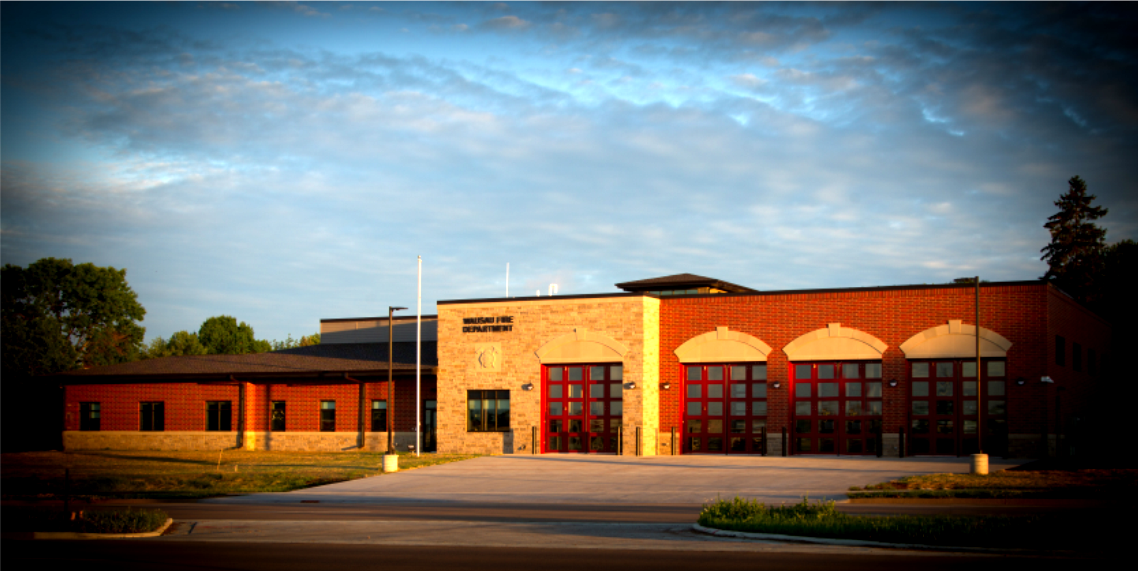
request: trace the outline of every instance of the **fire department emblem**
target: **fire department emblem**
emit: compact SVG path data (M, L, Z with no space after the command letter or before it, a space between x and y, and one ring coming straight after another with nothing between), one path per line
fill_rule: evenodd
M485 344L481 344L476 348L477 354L476 362L481 370L496 370L500 368L501 362L501 351L497 343L489 343Z

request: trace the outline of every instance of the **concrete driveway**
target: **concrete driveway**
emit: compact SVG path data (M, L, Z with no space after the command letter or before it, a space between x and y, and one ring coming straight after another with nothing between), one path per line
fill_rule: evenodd
M804 495L814 499L844 499L849 486L862 486L916 474L968 472L969 458L922 458L888 459L840 457L785 457L691 456L634 457L546 455L538 456L484 456L466 461L377 476L286 493L252 495L211 499L206 502L265 504L316 501L323 503L453 503L457 502L559 504L699 504L716 497L747 497L774 504L798 502ZM1013 467L1026 461L990 459L991 471Z

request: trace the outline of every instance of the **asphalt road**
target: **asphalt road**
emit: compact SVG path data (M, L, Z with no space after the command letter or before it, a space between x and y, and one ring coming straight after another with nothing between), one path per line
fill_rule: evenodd
M354 570L479 570L492 569L560 571L624 571L672 569L729 570L751 569L804 571L844 569L858 571L911 571L916 565L923 571L958 570L978 571L1015 569L1028 566L1034 571L1068 569L1083 562L1068 559L876 550L857 553L806 552L702 551L697 552L602 549L552 549L467 547L450 549L355 545L220 543L208 544L122 540L118 541L30 541L3 543L3 560L5 571L72 569L128 571L233 570L249 571Z
M162 509L177 521L218 520L311 521L364 521L368 520L532 522L694 523L701 508L701 504L604 504L582 503L509 504L486 502L458 502L450 501L353 504L339 503L243 504L239 505L202 502L163 502L113 501L94 505L76 504L75 509L105 509L127 505ZM1024 515L1042 513L1086 513L1106 509L1107 506L1081 501L1061 501L980 501L952 503L838 504L839 511L853 515Z

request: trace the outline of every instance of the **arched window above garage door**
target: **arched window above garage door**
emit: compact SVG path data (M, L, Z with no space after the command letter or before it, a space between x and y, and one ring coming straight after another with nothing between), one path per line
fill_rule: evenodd
M766 343L750 335L730 330L725 325L713 331L696 336L681 345L674 351L681 363L728 363L765 362L771 349Z
M574 328L573 332L554 339L544 344L535 353L541 363L545 364L564 363L597 363L622 362L625 354L628 350L627 346L603 334L583 328Z
M948 324L930 328L915 335L899 346L908 359L955 358L975 357L976 347L976 325L965 325L959 320L949 320ZM980 348L982 357L1006 357L1007 350L1013 345L1010 341L994 331L980 327Z
M807 333L797 338L783 348L790 361L868 360L879 360L888 346L876 337L855 329L842 327L839 323L830 323L827 327Z

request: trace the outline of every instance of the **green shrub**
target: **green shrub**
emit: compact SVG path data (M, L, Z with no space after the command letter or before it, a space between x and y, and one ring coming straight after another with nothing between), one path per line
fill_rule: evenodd
M1059 516L855 516L838 512L833 501L809 503L805 496L800 503L788 506L769 507L757 501L737 497L732 500L719 500L704 505L698 519L699 525L718 529L808 537L853 539L889 543L949 546L1054 549L1090 549L1092 545L1102 546L1101 538L1105 536L1103 526L1089 525L1075 531Z
M155 531L164 524L169 517L167 513L161 510L153 509L146 509L134 510L129 507L125 510L105 510L84 512L83 517L76 522L76 531L91 533L142 533Z

